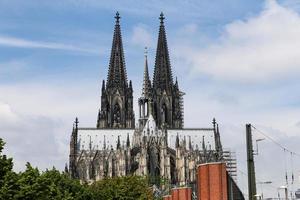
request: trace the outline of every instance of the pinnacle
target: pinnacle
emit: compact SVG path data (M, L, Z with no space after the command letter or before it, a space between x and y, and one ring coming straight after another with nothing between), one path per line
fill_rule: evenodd
M147 54L147 47L145 47L145 59L144 72L143 85L142 96L144 96L145 97L149 95L151 87L151 83L149 77L148 65Z

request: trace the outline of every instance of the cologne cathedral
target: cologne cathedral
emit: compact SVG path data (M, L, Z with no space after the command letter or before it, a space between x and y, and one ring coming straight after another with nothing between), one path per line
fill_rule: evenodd
M144 70L141 95L137 102L133 101L133 88L131 80L128 81L125 63L125 57L123 48L119 13L115 17L115 24L110 58L107 79L102 81L101 104L98 115L96 127L86 128L80 126L77 117L74 124L70 142L69 171L72 177L88 183L108 177L132 175L149 176L150 185L154 185L161 190L174 186L190 186L195 189L197 165L204 163L224 161L218 125L214 119L210 128L184 128L183 97L184 93L180 90L179 83L173 78L165 29L164 14L160 15L158 38L153 76L151 81L148 68L147 54L144 63L140 65ZM137 120L133 109L134 103L138 103L138 111Z

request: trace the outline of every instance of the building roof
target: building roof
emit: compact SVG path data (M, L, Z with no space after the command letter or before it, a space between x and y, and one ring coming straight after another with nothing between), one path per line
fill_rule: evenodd
M133 136L135 129L107 129L85 128L79 128L78 131L78 142L77 140L78 146L78 150L102 150L104 147L109 148L113 147L112 148L116 149L119 136L120 140L121 145L126 145L127 138L129 135L130 141Z
M136 129L108 129L86 128L78 128L78 150L102 150L104 147L116 149L118 140L118 136L121 145L126 145L127 138L128 136L131 143L133 140L133 135ZM178 136L180 141L186 139L187 149L190 139L192 145L195 149L197 145L200 151L203 149L203 140L207 150L215 150L216 145L215 144L215 139L214 130L210 128L187 128L183 129L167 129L168 139L168 146L175 149L176 137ZM157 131L161 133L161 129Z

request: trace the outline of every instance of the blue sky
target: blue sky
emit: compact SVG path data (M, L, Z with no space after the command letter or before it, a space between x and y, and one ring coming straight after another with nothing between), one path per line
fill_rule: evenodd
M23 70L19 68L18 76L12 81L26 81L33 78L37 79L44 78L45 74L49 75L54 74L55 78L70 79L77 73L86 75L93 74L97 71L100 75L99 66L107 66L111 43L111 37L113 26L113 17L116 10L119 10L122 16L122 28L128 68L128 71L131 76L139 76L142 69L134 70L132 66L139 62L142 64L142 58L143 46L151 44L150 50L150 54L154 52L155 40L157 36L158 18L160 12L164 11L166 18L169 38L176 37L176 32L187 24L195 24L200 27L202 36L206 41L206 37L212 39L219 36L223 26L231 21L253 15L261 9L262 5L254 2L243 3L239 1L222 1L197 3L190 1L182 2L178 0L175 4L168 2L160 3L155 1L151 1L142 4L132 1L121 1L113 3L98 1L43 1L38 3L35 1L3 1L0 2L1 9L0 19L1 27L1 36L13 39L18 39L34 43L48 43L39 47L34 47L30 48L30 45L24 45L24 48L15 48L15 46L3 45L0 48L2 54L0 62L5 63L18 60L20 62L30 62L30 67ZM151 35L151 41L147 41L148 44L142 44L143 41L136 41L140 44L134 44L131 40L132 34L135 27L144 27ZM7 83L12 80L6 76L8 74L3 74L2 82ZM182 8L182 13L178 15L178 7ZM46 47L54 44L53 48ZM58 45L67 46L59 48ZM62 77L57 77L58 73Z
M123 1L72 0L33 1L0 0L0 134L7 142L7 153L15 157L15 170L23 170L26 160L43 169L55 166L62 170L68 158L68 144L73 120L78 115L81 126L95 126L97 113L100 103L100 91L102 79L106 78L113 32L115 11L119 11L121 15L121 24L127 70L129 79L133 80L135 101L140 94L143 70L144 47L148 45L150 73L153 67L159 22L158 18L161 11L165 13L165 22L174 77L178 77L180 87L185 93L185 126L190 127L204 127L211 126L212 117L216 117L221 127L223 145L237 152L239 169L246 172L245 157L244 124L250 122L293 150L300 152L298 144L300 127L300 98L299 89L300 61L299 57L300 41L300 0L244 0L160 1L152 0L145 2L129 0ZM275 156L284 161L283 152L267 140L261 148L264 154L257 157L258 177L262 180L272 180L275 187L283 184L283 164L279 165ZM239 173L239 183L245 191L246 179ZM299 188L300 168L294 168ZM274 188L270 187L266 191L274 192ZM266 173L264 166L271 168ZM300 166L299 158L294 162Z

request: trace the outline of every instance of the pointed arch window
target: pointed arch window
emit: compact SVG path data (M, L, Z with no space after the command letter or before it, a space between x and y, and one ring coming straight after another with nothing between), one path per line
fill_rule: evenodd
M162 116L162 123L167 123L168 121L168 109L166 103L163 103L162 106L162 111L161 109L162 114L161 112Z
M113 121L114 127L118 127L121 121L121 111L120 107L118 103L116 103L113 108Z

